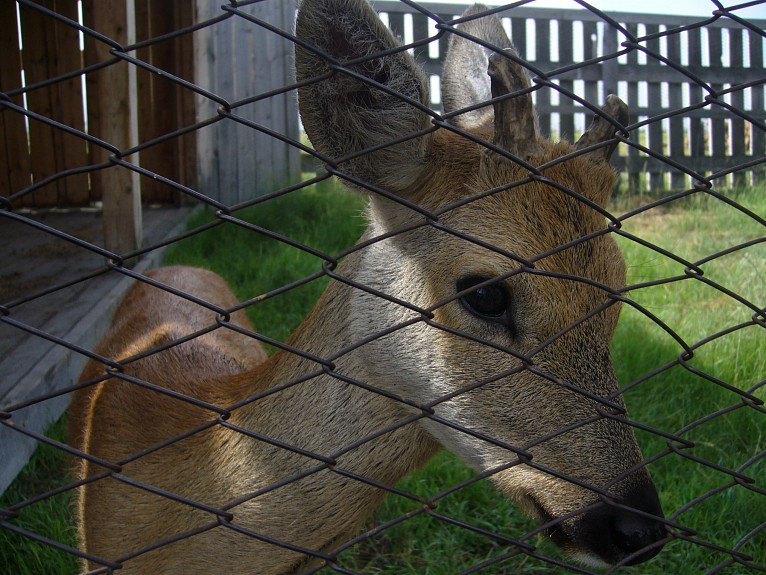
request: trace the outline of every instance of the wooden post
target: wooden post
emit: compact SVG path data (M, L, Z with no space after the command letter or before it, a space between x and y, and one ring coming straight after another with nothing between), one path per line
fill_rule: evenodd
M138 140L137 113L137 86L135 66L121 61L89 75L88 82L90 131L95 136L112 144L122 151L137 145ZM105 248L119 254L129 252L140 247L142 239L142 222L140 181L137 172L121 166L115 166L92 173L94 189L101 190L103 205L103 219ZM124 46L135 41L135 12L133 0L101 0L83 5L86 24ZM86 37L86 65L111 59L110 46ZM93 162L105 161L111 154L106 150L93 145ZM139 159L135 154L126 159L137 166Z

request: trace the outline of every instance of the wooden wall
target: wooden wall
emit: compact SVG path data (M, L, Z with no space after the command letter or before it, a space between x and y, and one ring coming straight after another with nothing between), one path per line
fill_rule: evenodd
M102 200L104 189L132 184L116 184L108 175L129 168L87 169L108 160L115 150L88 142L86 135L104 140L119 151L134 150L122 159L145 170L137 181L143 203L175 204L185 195L163 177L228 204L240 203L300 176L298 150L237 121L239 117L297 140L299 136L296 97L291 91L253 104L240 101L290 84L292 44L253 22L256 17L288 31L293 29L295 0L270 0L233 12L222 11L220 3L203 0L113 0L83 3L82 24L95 32L85 34L82 48L78 30L64 19L78 23L77 0L41 0L37 4L56 13L57 17L22 4L17 25L16 2L2 2L0 15L0 91L6 104L0 113L0 196L10 200L13 207L85 206ZM137 133L124 139L115 135L115 123L135 121ZM198 95L184 80L216 95L215 100ZM220 118L213 126L194 130L196 123ZM119 83L134 74L131 87Z

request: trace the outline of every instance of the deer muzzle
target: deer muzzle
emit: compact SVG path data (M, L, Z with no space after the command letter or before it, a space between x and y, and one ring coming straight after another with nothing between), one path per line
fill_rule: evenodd
M655 487L650 480L635 488L621 499L612 501L601 500L588 511L565 521L551 530L550 535L557 544L578 560L594 566L622 564L631 565L645 562L658 554L668 538L668 533L662 520L664 516Z

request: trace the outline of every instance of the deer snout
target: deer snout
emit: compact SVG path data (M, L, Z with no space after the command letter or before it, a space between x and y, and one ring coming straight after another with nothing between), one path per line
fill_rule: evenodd
M667 536L665 525L661 520L664 516L655 487L651 482L641 485L619 500L616 505L605 503L593 510L578 517L569 525L562 525L562 535L570 541L562 543L564 547L574 546L577 550L576 554L587 563L597 563L602 562L611 565L624 561L629 565L645 562L659 553Z

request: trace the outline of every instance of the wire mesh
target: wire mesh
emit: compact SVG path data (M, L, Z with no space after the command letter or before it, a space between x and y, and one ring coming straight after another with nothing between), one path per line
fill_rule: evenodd
M599 115L614 124L598 107L606 90L621 81L604 77L590 87L576 88L571 77L640 58L662 65L697 91L638 117L625 127L617 125L611 143L621 144L615 163L630 173L619 183L623 202L603 206L549 176L550 169L593 150L583 149L537 166L453 122L455 115L405 96L365 74L364 62L410 50L422 59L429 46L462 35L463 7L413 2L375 3L407 44L345 64L330 56L332 73L233 99L137 57L139 51L235 21L316 53L292 28L272 24L257 9L282 3L272 0L224 3L216 16L127 46L44 3L21 0L17 4L107 46L110 58L2 93L2 115L51 127L106 153L109 159L84 165L60 165L55 172L11 190L1 199L3 222L52 237L82 255L93 254L105 262L97 270L1 298L0 321L6 333L30 335L100 364L100 374L29 397L9 394L0 406L1 427L88 463L86 476L73 478L62 468L55 487L44 485L32 496L6 502L0 512L0 527L24 546L41 544L89 562L86 573L111 573L128 568L180 544L223 532L226 540L263 543L272 555L288 557L281 572L452 572L424 550L434 546L449 547L448 539L418 542L416 559L399 557L391 534L421 521L488 542L475 557L466 551L455 573L541 572L588 573L603 572L558 553L542 540L568 520L604 505L613 510L632 506L615 499L608 486L597 485L535 459L535 449L573 436L584 427L614 423L634 430L651 450L642 462L616 474L614 485L644 466L657 477L674 478L670 486L659 485L665 508L665 537L649 548L667 547L651 562L660 572L717 573L766 573L766 525L764 511L764 381L760 358L704 358L729 338L745 338L747 350L766 350L764 280L765 217L752 197L763 197L765 122L762 21L739 16L749 5L727 7L712 1L710 16L648 30L580 1L583 20L603 43L570 63L562 51L557 66L542 65L546 35L540 29L520 47L521 27L541 13L520 13L531 1L486 10L506 19L533 83L514 96L533 93L541 113L551 112L554 99L573 110L542 126L546 135L582 131L577 115ZM480 247L514 264L502 277L486 277L480 287L524 276L574 283L578 290L597 289L607 300L523 351L444 322L441 312L477 289L476 285L422 304L384 291L341 267L339 262L424 230ZM215 213L211 221L127 251L116 251L45 222L39 213L20 208L34 193L73 177L108 169L132 172L174 191L188 204L203 205ZM215 108L215 112L126 148L23 104L35 93L104 68L127 65L160 77ZM49 295L112 278L131 278L193 305L206 320L122 358L104 356L99 350L26 321L23 310L42 304ZM405 102L429 118L428 127L341 157L330 157L286 130L280 131L247 117L248 106L294 96L299 89L329 80L341 73ZM241 301L219 304L146 274L136 261L180 241L231 226L315 257L314 273ZM136 154L218 125L233 123L301 152L314 175L262 195L227 200L193 179L172 178L136 163ZM524 177L435 208L398 195L379 182L369 182L348 168L357 158L445 131L524 167ZM110 460L39 432L28 421L27 410L64 400L104 383L152 392L162 404L197 413L194 425ZM112 481L152 495L160 508L183 517L180 529L158 528L151 543L108 557L94 555L21 520L30 509L63 493L80 491ZM299 193L334 177L420 216L382 235L368 237L334 254L247 219L242 212ZM470 375L463 386L423 401L397 387L385 388L345 369L354 354L413 327L487 347L514 360L505 371ZM131 368L210 334L237 334L268 345L304 367L288 378L244 389L236 402L223 403L131 374ZM469 232L450 224L450 215L481 200L534 183L546 185L603 216L602 228L526 258L482 238L481 224ZM366 337L323 348L298 339L282 340L234 319L236 313L285 297L322 278L379 302L407 310L408 320L370 330ZM215 505L192 491L177 493L132 472L135 463L162 457L169 446L192 444L211 430L229 433L237 442L266 444L274 456L302 461L255 490L232 490ZM407 416L395 417L327 452L317 452L292 431L274 435L242 424L236 415L278 396L295 396L320 379L397 404ZM480 444L505 450L507 461L426 493L388 482L348 465L348 455L374 451L379 442L427 425L450 430ZM590 321L618 306L654 327L638 331L634 345L641 349L651 333L670 341L661 357L650 357L646 371L606 396L539 365L542 356ZM355 535L314 547L282 535L278 525L255 526L240 519L244 509L295 490L305 490L329 476L338 484L408 502L406 513L375 516L353 530ZM474 424L451 419L441 407L524 372L591 401L588 415L517 445ZM483 480L517 469L588 489L597 501L559 517L544 517L540 526L497 527L477 509L463 515L443 511L445 501L460 497L469 508L473 491ZM612 288L595 279L546 269L545 260L601 237L619 238L621 245L640 246L652 261L672 262L673 273ZM702 253L676 253L673 242L655 239L641 218L666 217L696 202L731 212L756 230L750 236ZM694 307L709 305L710 327L703 333L663 320L664 310L645 306L639 293L666 288L669 306L676 288L689 283L711 291L713 303L686 301L673 304ZM729 26L730 60L750 74L725 81L688 62L695 43L678 40L704 30L716 38L722 22ZM712 265L734 256L751 272L754 291L709 271ZM720 528L725 537L694 526L713 506L741 514ZM652 394L658 413L626 412L622 397ZM732 445L706 444L708 428L730 427ZM672 496L695 473L708 478L703 491ZM723 366L753 360L756 374L745 377ZM665 427L664 411L684 411L682 427ZM417 27L431 26L425 37L401 28L405 11ZM716 389L715 402L700 400L703 413L689 406L708 388ZM668 377L681 371L695 383L671 386ZM625 572L638 550L606 571ZM626 99L633 109L641 97L631 83ZM342 523L345 504L326 521ZM647 88L650 101L660 93L657 81ZM536 59L522 56L536 42ZM688 151L701 147L703 161ZM746 148L735 150L735 142L748 140ZM656 194L669 183L675 189ZM253 569L246 556L242 569Z

